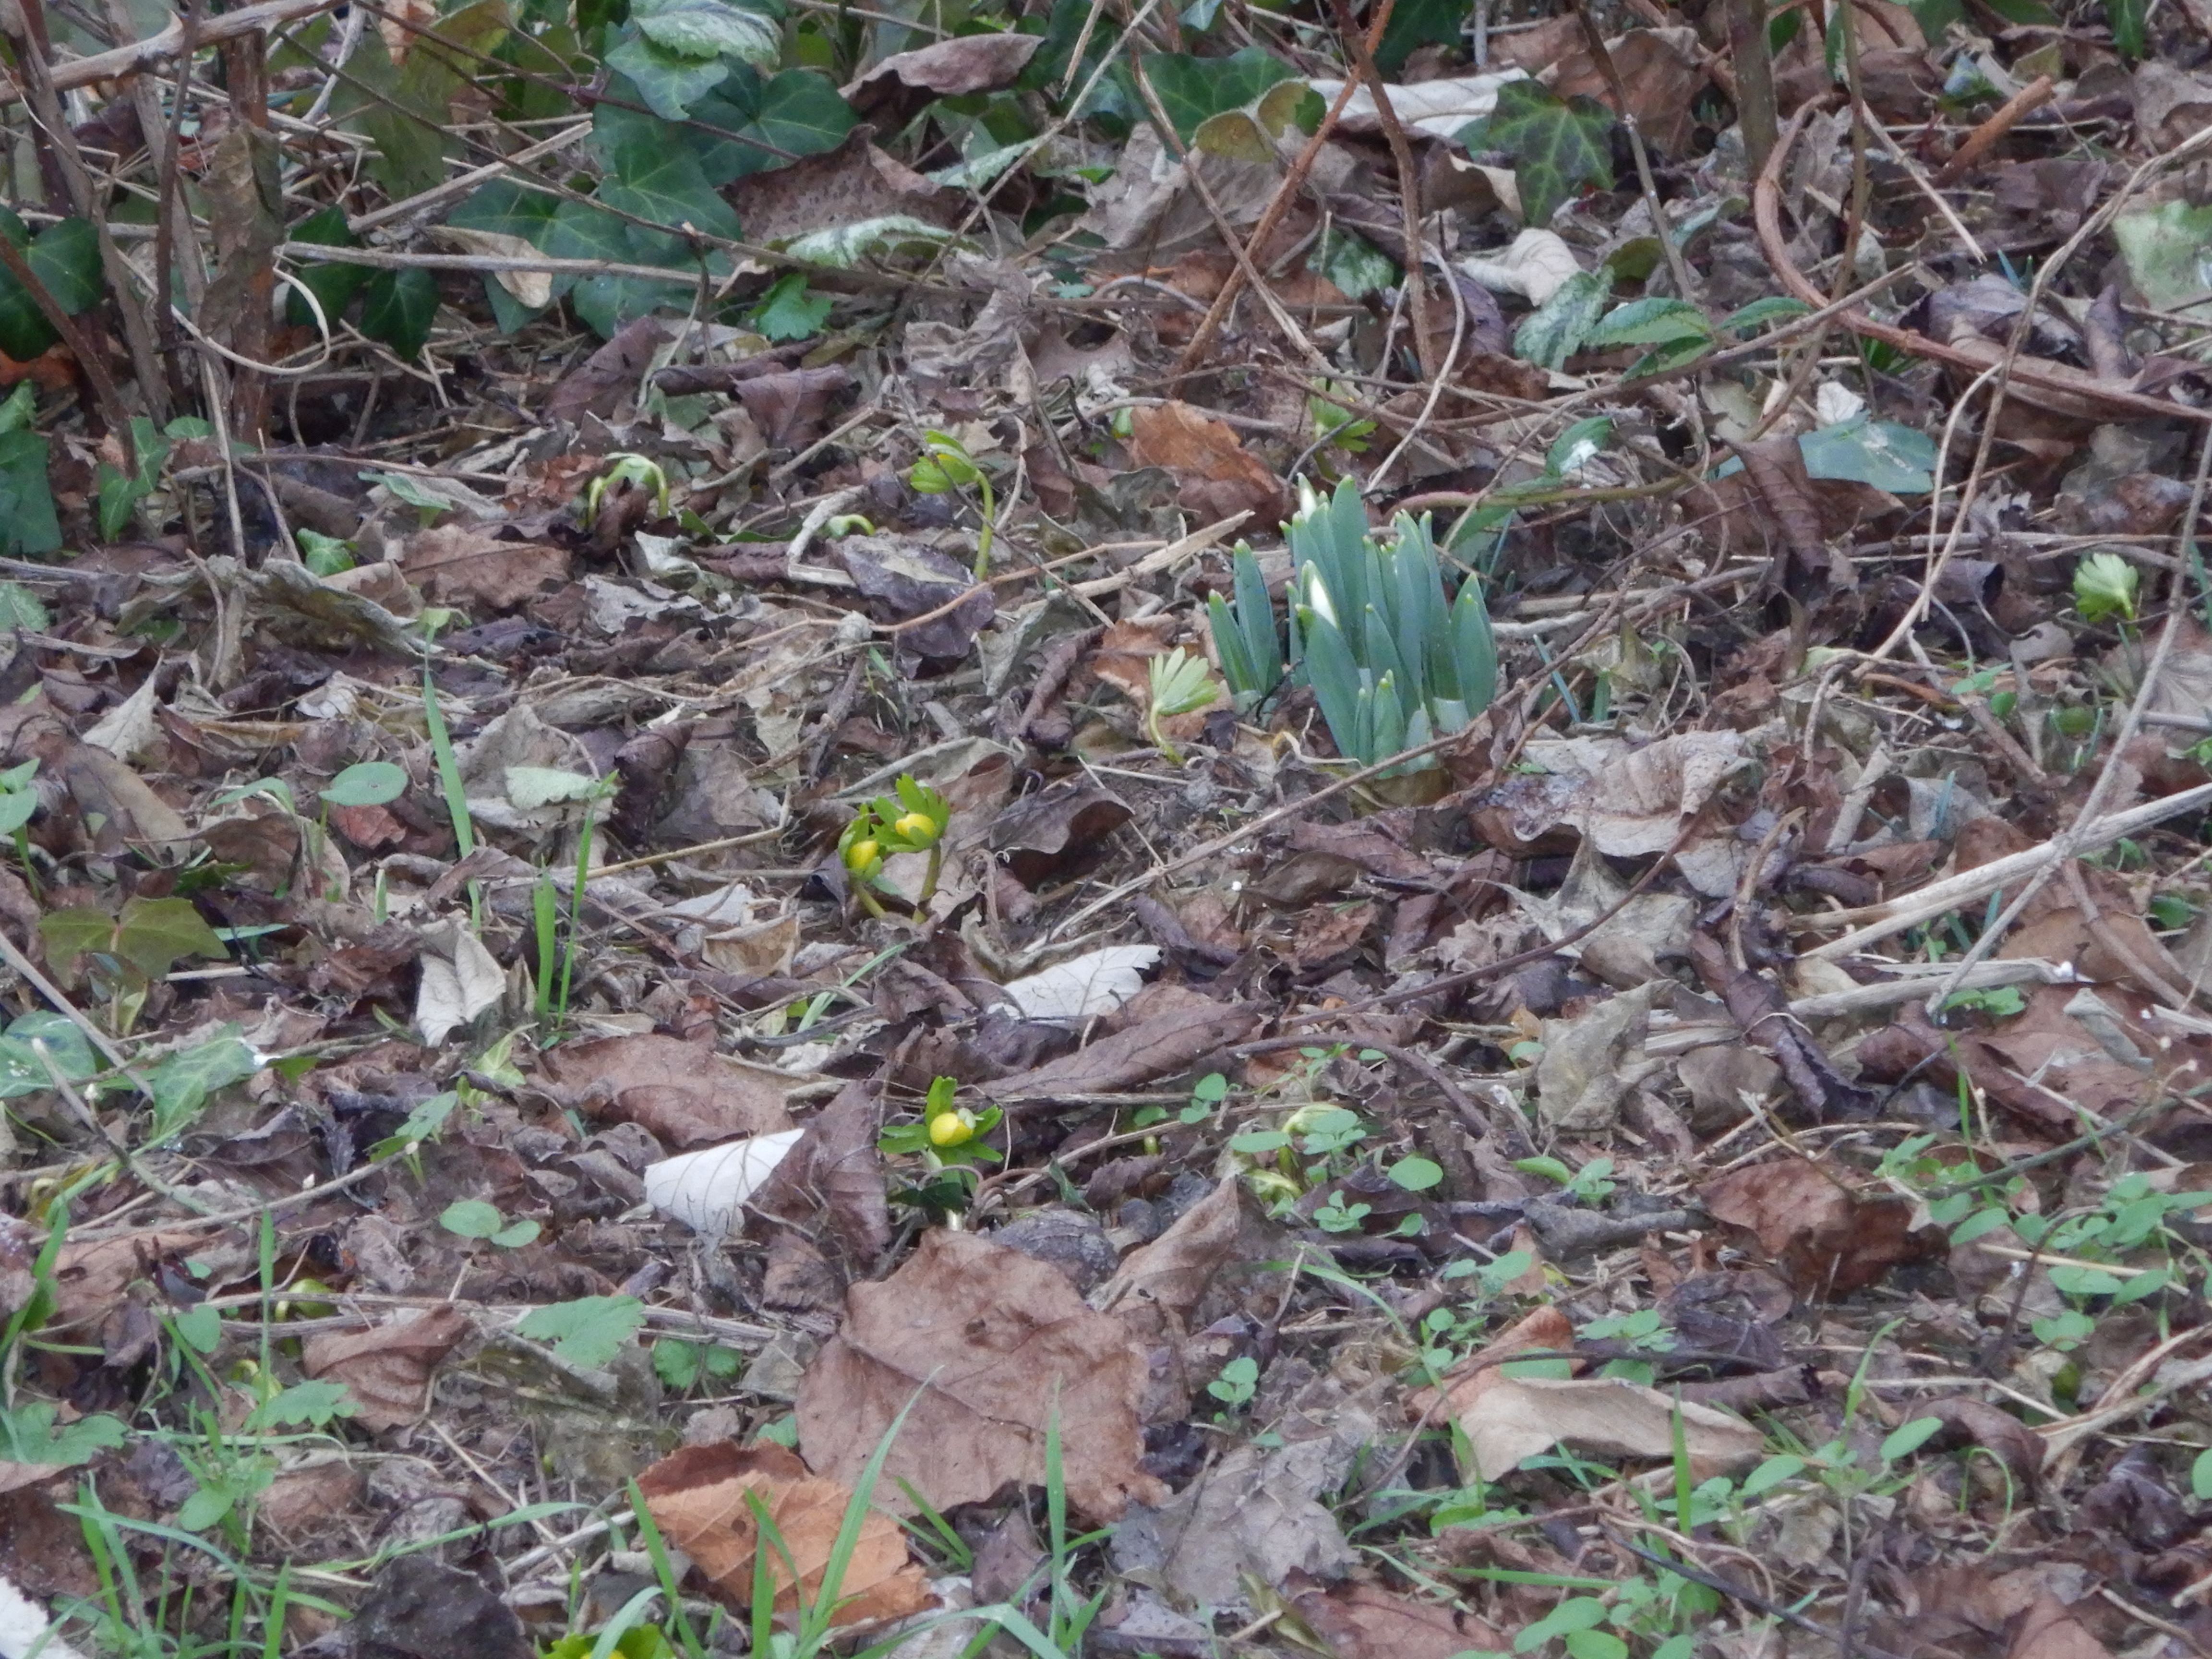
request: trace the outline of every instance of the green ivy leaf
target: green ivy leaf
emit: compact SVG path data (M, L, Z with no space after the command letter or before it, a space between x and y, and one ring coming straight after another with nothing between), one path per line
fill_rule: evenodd
M716 93L695 107L692 118L698 125L685 130L682 139L699 161L703 174L714 185L787 165L778 151L800 157L824 153L841 144L856 123L853 112L823 76L802 69L791 69L765 78L748 64L732 68Z
M1516 353L1528 362L1556 370L1584 345L1609 296L1613 276L1608 270L1578 273L1566 280L1540 308L1520 325L1514 341Z
M1508 82L1501 89L1487 125L1487 144L1512 155L1525 223L1533 228L1547 227L1559 208L1586 182L1610 188L1613 179L1608 137L1615 118L1603 106L1583 95L1565 101L1533 80Z
M417 357L427 342L440 299L435 276L428 269L413 269L375 271L366 283L360 325L362 334L387 346L404 361Z
M740 234L737 215L710 183L696 155L684 144L671 143L665 129L655 122L622 112L603 110L605 119L596 119L592 143L607 173L594 194L597 200L617 210L679 233L684 226L709 235L734 240Z
M238 1035L239 1027L228 1025L213 1039L167 1056L143 1074L155 1109L154 1121L149 1132L149 1143L158 1145L179 1133L197 1118L210 1097L219 1090L253 1077L262 1067L261 1059Z
M78 1083L94 1075L101 1067L85 1036L66 1016L41 1011L23 1015L14 1021L0 1041L0 1100L52 1088L52 1079L32 1045L34 1040L43 1044L64 1079Z
M608 67L627 76L649 109L664 121L675 122L687 120L695 105L720 85L727 74L727 64L717 55L699 56L677 51L635 32L625 30L624 38L604 55Z
M629 20L650 42L672 53L696 58L725 56L772 70L781 54L781 33L779 16L726 0L632 0Z
M1295 76L1296 70L1257 46L1246 48L1225 58L1201 58L1184 54L1155 53L1145 57L1144 74L1184 145L1193 143L1200 125L1210 118L1255 104L1268 89Z
M104 290L97 234L89 222L73 218L58 221L33 237L21 220L11 211L0 208L0 232L25 252L27 264L65 313L75 317L99 301ZM9 270L0 270L0 351L21 362L35 358L56 343L60 336L28 292Z
M114 930L112 951L154 980L165 976L182 957L198 956L221 960L228 957L227 947L188 899L173 896L154 899L134 897L125 904Z
M292 280L312 292L332 329L371 272L371 268L356 264L303 262L289 274ZM294 242L336 246L356 246L359 240L348 229L346 215L341 207L325 207L289 230L286 239ZM314 311L297 290L289 290L287 298L287 321L295 327L314 326Z
M516 1324L517 1333L531 1340L551 1343L558 1358L583 1369L605 1367L644 1324L644 1306L638 1297L629 1296L599 1296L581 1298L533 1310Z

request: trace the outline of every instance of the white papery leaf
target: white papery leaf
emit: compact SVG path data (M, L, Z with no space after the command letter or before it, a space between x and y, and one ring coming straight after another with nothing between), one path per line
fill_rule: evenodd
M500 1000L506 989L505 972L472 931L459 919L449 919L424 930L416 1023L428 1047L437 1047L452 1030L470 1022Z
M1461 270L1487 289L1520 295L1540 307L1581 270L1570 246L1559 234L1547 229L1532 228L1522 231L1497 259L1472 258L1461 261Z
M656 1208L705 1236L718 1237L730 1231L744 1203L759 1189L805 1133L804 1129L790 1129L749 1138L666 1158L647 1165L641 1173L646 1199Z
M1429 137L1455 139L1462 128L1493 112L1501 86L1529 77L1524 70L1512 69L1388 87L1391 109L1403 126ZM1339 125L1346 132L1372 134L1383 130L1378 106L1370 89L1362 85L1347 101ZM1314 79L1308 83L1325 102L1333 103L1343 87L1341 80Z
M79 1651L52 1632L48 1616L3 1576L0 1576L0 1659L23 1659L35 1650L41 1659L82 1659Z
M1008 983L1002 988L1027 1019L1044 1021L1079 1021L1114 1012L1141 988L1141 972L1158 964L1162 952L1153 945L1105 946Z

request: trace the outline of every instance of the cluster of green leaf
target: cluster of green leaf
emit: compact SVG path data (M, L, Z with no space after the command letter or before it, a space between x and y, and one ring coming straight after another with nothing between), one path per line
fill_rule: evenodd
M1462 728L1489 706L1497 688L1497 652L1479 580L1468 575L1448 605L1437 549L1428 524L1401 514L1387 543L1370 535L1358 487L1346 479L1327 501L1310 494L1286 529L1295 569L1285 670L1272 605L1249 550L1240 547L1234 561L1234 600L1210 599L1210 615L1216 648L1237 706L1249 709L1271 695L1289 672L1311 685L1340 755L1369 766Z

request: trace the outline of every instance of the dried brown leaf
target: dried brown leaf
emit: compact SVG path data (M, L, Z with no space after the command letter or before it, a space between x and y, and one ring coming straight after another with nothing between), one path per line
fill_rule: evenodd
M312 1380L326 1378L345 1383L360 1408L356 1420L370 1430L391 1428L414 1421L428 1405L430 1378L439 1363L471 1331L471 1321L457 1309L448 1306L404 1313L362 1331L320 1333L306 1339L301 1368Z
M1911 1206L1887 1194L1862 1194L1821 1166L1796 1158L1745 1167L1720 1176L1699 1188L1699 1197L1716 1218L1749 1235L1802 1296L1838 1296L1877 1283L1891 1267L1923 1252L1911 1231Z
M1069 1502L1096 1522L1117 1520L1131 1499L1157 1504L1165 1487L1145 1471L1139 1408L1146 1384L1146 1358L1120 1322L1089 1308L1059 1270L966 1232L926 1232L912 1256L885 1281L854 1285L848 1294L845 1325L808 1368L796 1402L802 1449L811 1464L833 1479L853 1481L901 1411L912 1407L890 1455L877 1501L901 1514L913 1511L900 1480L939 1509L987 1499L1009 1482L1034 1486L1044 1481L1047 1424L1057 1415Z
M813 1475L798 1456L773 1443L743 1449L727 1441L683 1449L641 1474L637 1483L654 1522L672 1545L690 1557L717 1595L733 1607L750 1607L760 1532L753 1503L763 1505L784 1548L770 1548L769 1565L778 1610L795 1610L803 1594L810 1606L823 1594L828 1565L853 1493L849 1485ZM909 1615L932 1606L933 1599L920 1568L910 1562L903 1533L891 1516L872 1510L862 1522L858 1544L837 1585L842 1599L833 1623L848 1625Z
M417 532L407 539L399 565L408 580L434 600L471 609L513 610L571 579L571 557L566 550L549 543L503 539L496 526L450 524Z
M1186 1006L1169 1011L1093 1043L1073 1055L982 1085L984 1093L999 1100L1048 1099L1060 1095L1112 1092L1184 1071L1198 1060L1247 1036L1259 1023L1261 1010L1249 1004L1212 1003L1206 1006Z
M708 1047L657 1035L639 1034L563 1045L545 1056L541 1078L558 1099L590 1115L640 1123L672 1147L690 1147L789 1128L783 1085L777 1074L716 1054Z

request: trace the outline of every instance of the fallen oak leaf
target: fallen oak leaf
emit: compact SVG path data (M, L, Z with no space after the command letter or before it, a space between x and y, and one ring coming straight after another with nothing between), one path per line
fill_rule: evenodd
M688 1555L719 1598L734 1607L750 1607L761 1536L755 1502L765 1511L782 1548L770 1547L769 1571L778 1610L797 1610L802 1597L811 1607L824 1593L829 1566L853 1495L849 1486L814 1475L796 1455L771 1443L744 1449L727 1441L680 1449L639 1474L637 1486L654 1522L672 1546ZM834 1589L839 1600L831 1623L842 1626L908 1616L934 1604L921 1570L909 1560L903 1533L891 1516L872 1509L862 1521L856 1546Z

